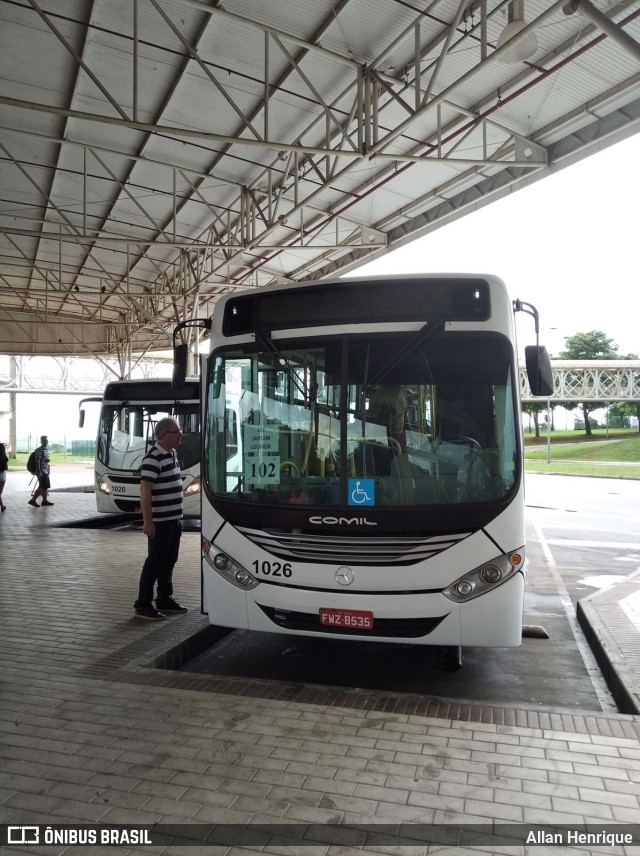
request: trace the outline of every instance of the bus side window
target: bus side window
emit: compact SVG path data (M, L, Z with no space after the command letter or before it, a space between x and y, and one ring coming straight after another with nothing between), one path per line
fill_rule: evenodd
M227 460L238 452L238 432L237 417L235 411L229 408L225 408L225 427L226 449Z

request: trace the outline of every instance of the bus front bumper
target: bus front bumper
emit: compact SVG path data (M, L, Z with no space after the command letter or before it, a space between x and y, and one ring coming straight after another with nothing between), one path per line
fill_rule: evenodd
M522 573L518 573L501 585L481 596L461 604L455 603L439 593L421 593L383 594L305 589L276 585L260 585L249 591L243 591L223 579L204 564L205 601L211 624L259 631L394 643L450 646L516 647L521 644L524 578ZM321 623L321 610L336 616L348 616L349 626ZM364 630L362 621L373 624Z

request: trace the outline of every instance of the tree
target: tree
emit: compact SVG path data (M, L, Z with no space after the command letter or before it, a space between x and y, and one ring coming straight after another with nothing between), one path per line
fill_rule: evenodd
M594 330L586 333L579 333L565 338L566 349L559 354L559 359L570 360L611 360L620 359L618 352L618 345L603 332ZM579 405L566 404L568 409L578 406L582 407L586 436L592 436L592 431L589 419L589 411L602 406L602 402L591 401L593 402L583 402Z
M636 402L622 403L614 405L620 409L620 414L628 416L635 415L638 421L638 430L640 433L640 401L634 401ZM630 360L637 360L639 359L638 355L634 353L630 353L621 357L621 359Z
M572 336L565 337L566 350L557 355L559 359L574 360L606 360L618 359L618 345L602 331L592 331L585 333L578 333Z
M547 406L546 402L542 403L536 402L522 404L522 411L533 418L536 439L541 437L540 431L539 414L546 410Z
M636 416L638 421L638 430L640 433L640 402L620 402L611 406L610 411L610 427L629 427L629 416Z

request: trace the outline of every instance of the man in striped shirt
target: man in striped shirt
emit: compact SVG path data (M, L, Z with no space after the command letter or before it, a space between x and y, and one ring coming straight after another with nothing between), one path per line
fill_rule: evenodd
M144 457L141 468L140 501L143 518L143 530L148 539L148 554L140 576L138 599L134 603L135 617L145 620L163 621L167 614L185 614L188 610L173 599L172 572L178 558L182 527L183 501L182 477L175 450L182 440L182 433L176 420L167 416L158 422L155 429L156 441ZM155 607L153 603L154 588L157 584Z

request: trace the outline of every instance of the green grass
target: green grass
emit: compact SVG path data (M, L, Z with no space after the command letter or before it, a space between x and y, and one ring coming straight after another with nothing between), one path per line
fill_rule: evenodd
M551 456L554 461L584 461L623 462L640 463L640 435L634 438L602 440L594 442L571 443L566 445L551 445ZM524 450L527 460L546 460L547 452L546 448Z
M593 433L591 437L587 437L583 429L567 431L552 431L550 436L551 444L582 443L589 443L596 442L607 439L620 439L640 437L640 434L637 429L608 429L600 428L598 429L592 429ZM542 427L540 436L538 437L531 433L525 432L524 437L525 447L546 445L547 439L546 431Z
M569 475L590 476L629 479L640 479L640 463L636 466L609 464L600 465L578 462L555 462L552 457L551 463L525 460L525 472L536 473L555 473Z
M547 463L547 445L538 441L536 449L525 448L525 471L530 472L548 472L592 476L602 476L624 478L640 478L640 436L639 432L610 432L608 441L605 432L601 431L598 436L586 441L583 432L580 437L572 437L562 444L562 431L557 435L549 450L551 462Z

